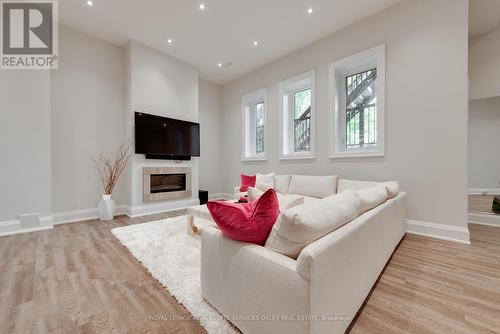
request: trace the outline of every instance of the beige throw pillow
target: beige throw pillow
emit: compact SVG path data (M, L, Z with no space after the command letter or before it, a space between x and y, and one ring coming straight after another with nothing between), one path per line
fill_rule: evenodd
M357 191L357 195L360 197L362 206L361 207L361 214L374 208L383 203L387 200L388 196L386 187L382 184L370 188L359 190Z
M278 200L279 206L281 212L294 207L300 205L304 204L304 196L277 193ZM248 191L248 203L252 202L258 199L264 192L258 189L249 186Z
M347 191L341 194L331 196L295 207L282 212L278 218L266 242L266 247L270 249L290 257L296 259L304 247L356 218L359 214L361 207L361 201L359 196L353 191Z
M319 198L324 198L336 194L337 190L338 176L334 175L330 176L316 176L296 175L292 175L289 188L288 193Z
M290 185L291 175L275 175L275 190L279 193L285 194L288 193L289 185Z
M398 195L399 193L399 186L398 182L394 181L387 181L389 182L385 182L382 184L386 187L388 194L388 198L392 198Z
M338 181L338 186L337 193L339 193L343 192L347 190L356 190L354 191L370 188L378 185L382 183L378 182L372 181L367 181L351 180L340 178Z

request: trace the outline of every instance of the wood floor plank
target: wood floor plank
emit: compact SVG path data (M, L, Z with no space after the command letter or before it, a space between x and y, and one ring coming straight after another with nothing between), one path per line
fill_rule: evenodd
M493 213L492 208L493 198L494 200L495 195L469 195L468 198L469 208L469 212L478 213L488 213L492 214Z
M56 226L53 230L0 238L0 333L205 333L199 322L192 320L154 320L154 316L189 318L189 314L114 237L110 230L116 227L131 225L183 215L185 210L131 219L122 215L110 222L89 221ZM500 333L500 228L488 226L470 225L472 245L466 245L409 235L402 241L349 329L349 333L404 333L457 333L461 334L482 333Z

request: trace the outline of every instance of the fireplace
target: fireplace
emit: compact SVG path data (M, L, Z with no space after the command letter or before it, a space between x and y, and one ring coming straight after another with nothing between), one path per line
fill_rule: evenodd
M191 197L191 169L187 167L143 167L144 185L144 191L143 200L146 202Z
M150 193L161 193L179 191L186 191L186 174L151 174L150 177Z

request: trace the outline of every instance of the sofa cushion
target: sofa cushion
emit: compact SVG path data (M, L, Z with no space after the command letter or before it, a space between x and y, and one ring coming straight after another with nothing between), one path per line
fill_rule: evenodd
M274 180L275 172L268 174L261 174L257 173L256 175L256 179L255 188L265 191L269 189L274 188L275 185Z
M361 214L374 208L383 203L387 200L388 196L387 190L384 184L380 184L370 188L359 190L356 192L359 197L361 201L361 210L360 214Z
M331 196L292 208L281 213L266 242L266 247L280 253L293 258L297 258L303 248L312 242L322 237L354 219L358 216L361 208L361 201L359 196L353 191L347 191L341 194Z
M240 192L246 192L249 186L250 187L255 187L256 179L256 175L250 176L244 174L240 174L241 180L241 185L239 189Z
M275 222L279 214L279 207L277 195L274 189L269 189L256 201L249 203L236 203L228 201L208 201L207 206L215 222L226 237L234 240L264 245Z
M288 193L289 185L290 185L291 175L275 175L275 190L279 193L285 194Z
M303 196L304 200L304 202L305 204L321 200L320 198L313 197L307 196ZM293 194L288 194L291 195ZM296 196L298 195L293 195Z
M337 190L338 175L326 176L316 176L296 175L292 175L289 188L288 193L320 198L324 198L336 194Z
M299 195L289 194L283 194L277 193L280 211L286 210L296 206L304 204L304 197ZM249 187L248 190L248 202L252 202L256 200L264 194L264 192L260 190L255 188Z
M340 178L338 182L338 188L337 193L341 193L347 190L353 190L355 191L370 188L375 186L381 184L380 182L370 181L349 180Z

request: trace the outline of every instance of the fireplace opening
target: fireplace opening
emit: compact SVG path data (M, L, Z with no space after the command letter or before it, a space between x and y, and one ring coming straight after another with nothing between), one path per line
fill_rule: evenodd
M182 191L186 191L186 174L150 174L150 194L159 193L164 193Z

